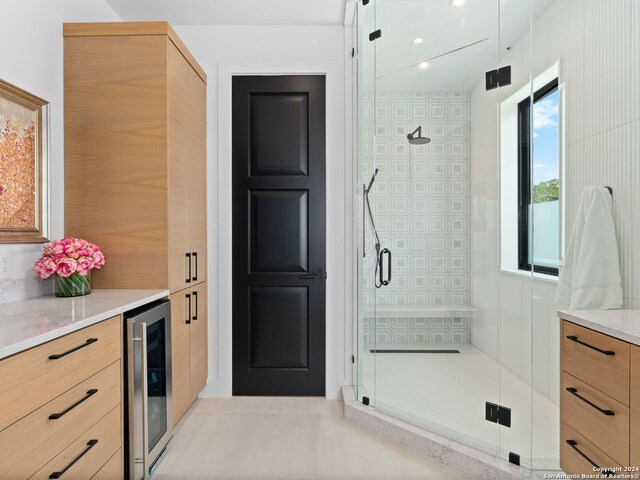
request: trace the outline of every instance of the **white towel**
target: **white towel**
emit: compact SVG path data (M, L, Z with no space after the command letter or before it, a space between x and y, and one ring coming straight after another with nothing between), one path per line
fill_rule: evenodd
M573 309L616 309L623 307L623 299L617 242L612 214L612 197L608 190L602 187L587 187L583 192L566 253L564 266L560 272L556 301Z

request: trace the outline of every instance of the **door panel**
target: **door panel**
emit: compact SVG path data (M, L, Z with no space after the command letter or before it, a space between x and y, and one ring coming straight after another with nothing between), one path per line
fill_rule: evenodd
M233 219L233 395L325 395L325 78L321 76L249 76L233 78Z
M306 272L308 268L308 192L299 190L281 191L251 191L250 217L251 233L250 247L251 253L251 272ZM286 245L288 248L273 248L274 245Z
M308 287L251 287L250 292L250 340L251 344L250 355L250 368L308 368L308 351L307 347L308 327Z
M306 175L308 166L308 96L304 94L284 93L274 94L252 94L251 102L251 175Z
M191 405L190 374L190 322L189 304L190 300L189 289L169 296L171 303L171 338L172 360L172 418L174 427Z
M195 400L206 385L207 377L207 311L207 282L195 286L191 290L191 300L192 304L191 315L191 322L189 331L190 343L190 377L191 401Z
M189 68L189 128L190 190L190 230L191 252L197 254L192 260L192 283L198 283L206 281L207 275L207 266L206 197L206 85L200 78L194 70Z
M189 207L190 199L189 170L190 166L189 155L189 104L188 99L190 66L173 44L169 41L168 54L168 127L167 131L168 141L168 158L169 234L169 288L172 293L190 286L187 280L189 276L188 259L185 255L190 252L189 229Z

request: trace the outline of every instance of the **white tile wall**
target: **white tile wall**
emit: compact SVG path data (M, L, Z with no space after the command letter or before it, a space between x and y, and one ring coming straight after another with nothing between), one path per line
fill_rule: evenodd
M584 187L594 185L611 185L614 190L614 220L617 231L626 306L631 308L640 306L640 250L634 248L640 235L640 217L636 211L640 202L640 88L640 64L637 60L640 43L640 3L635 0L618 0L611 2L596 0L556 0L544 14L537 19L532 32L528 32L499 63L512 65L513 85L500 90L499 99L506 98L555 62L559 60L565 107L566 182L565 191L567 236L573 223L580 195ZM558 393L559 352L554 283L524 278L499 272L495 254L498 237L495 219L499 163L497 147L496 92L484 92L484 85L479 85L471 94L471 223L472 305L476 310L473 326L473 342L479 348L498 359L501 364L522 378L531 381L535 389L557 403Z

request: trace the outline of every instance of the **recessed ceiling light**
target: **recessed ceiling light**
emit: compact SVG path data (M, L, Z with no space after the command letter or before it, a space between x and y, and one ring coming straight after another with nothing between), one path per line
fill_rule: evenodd
M461 6L465 4L466 0L451 0L451 3L449 3L453 6Z
M423 42L423 38L415 38L414 41L415 44L422 44Z
M429 62L425 61L426 62L422 62L419 64L419 68L424 69L428 68L429 64Z

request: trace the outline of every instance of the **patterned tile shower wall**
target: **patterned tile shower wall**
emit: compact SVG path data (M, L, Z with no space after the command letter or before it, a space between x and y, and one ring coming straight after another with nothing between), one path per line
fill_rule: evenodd
M383 248L387 247L393 252L391 284L376 291L377 303L428 304L468 304L470 295L469 275L470 269L470 99L469 93L415 93L411 94L379 94L365 96L363 100L362 133L364 141L362 146L363 172L371 172L375 165L380 171L371 193L371 204ZM375 268L372 231L367 221L367 255L364 260L363 286L365 306L374 302L372 285ZM433 140L428 145L409 145L406 135L421 125L422 133Z
M367 183L375 167L380 170L370 196L371 205L382 246L392 250L392 283L378 290L373 287L375 268L374 238L370 223L366 222L366 256L363 263L363 296L365 316L371 318L374 300L379 304L449 304L468 305L470 300L470 95L466 93L387 93L365 95L362 101L362 145L363 175ZM430 341L470 341L470 319L401 319L385 319L390 328L379 341L403 342ZM422 134L432 139L428 145L409 145L406 135L422 126Z
M372 345L374 337L377 344L409 344L432 343L471 343L471 318L459 317L435 318L390 318L377 316L377 318L363 318L363 342L366 347Z

